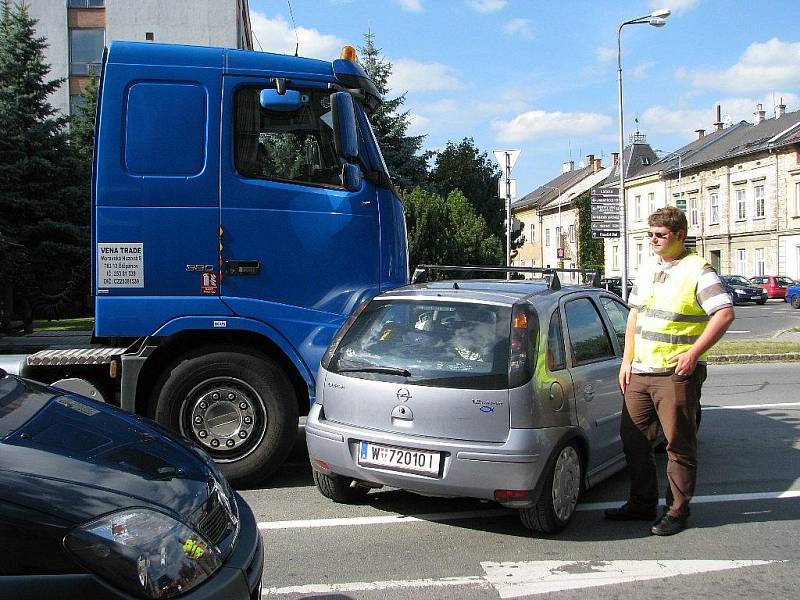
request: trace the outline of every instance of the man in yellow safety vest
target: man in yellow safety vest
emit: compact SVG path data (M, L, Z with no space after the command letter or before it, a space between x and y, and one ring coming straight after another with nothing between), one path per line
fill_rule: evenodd
M629 302L632 306L626 327L625 348L618 379L625 400L620 431L630 475L630 498L622 507L607 510L604 515L611 520L655 520L658 501L658 485L653 445L661 428L666 439L668 456L666 510L650 529L654 535L672 535L686 528L690 501L694 493L697 468L697 416L702 384L706 377L706 353L724 334L734 319L732 302L714 269L701 257L685 248L687 221L684 213L675 206L657 209L648 219L650 241L657 260L639 270Z

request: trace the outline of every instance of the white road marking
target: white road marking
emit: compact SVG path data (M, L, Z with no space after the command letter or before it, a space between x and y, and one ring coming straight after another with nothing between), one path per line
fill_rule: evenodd
M712 406L702 406L702 412L717 410L745 410L767 408L785 408L800 407L800 402L796 402L792 403L772 403L762 404L740 405Z
M732 334L740 334L749 333L752 331L748 330L729 330L725 333Z
M777 560L648 560L637 561L621 560L617 561L535 561L513 562L481 562L485 575L435 579L399 580L329 584L309 584L305 585L267 588L262 591L262 596L270 596L296 594L339 594L363 591L379 591L393 589L427 588L465 586L488 589L494 588L502 599L547 593L555 591L593 587L708 572L735 569L784 562Z
M574 589L586 588L700 573L763 565L781 561L745 560L621 560L617 561L543 561L511 562L481 562L488 580L503 599Z
M258 522L259 530L310 529L327 527L373 525L393 525L424 522L441 522L464 519L502 517L516 514L517 510L500 508L482 510L424 514L416 516L404 516L400 515L386 516L276 521ZM800 498L800 490L789 490L780 492L766 492L696 496L692 500L692 504L751 501L758 500L776 500ZM595 511L620 506L624 500L605 502L581 503L576 507L576 511Z

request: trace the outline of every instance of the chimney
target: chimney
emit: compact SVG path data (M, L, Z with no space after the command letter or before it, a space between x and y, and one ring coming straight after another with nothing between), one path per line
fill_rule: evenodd
M763 104L759 103L756 110L753 114L754 114L754 119L755 123L753 124L757 125L761 123L765 120L765 112L763 109Z
M779 118L785 115L785 112L786 106L783 102L781 97L780 102L780 103L776 108L776 118Z
M594 160L594 156L593 154L589 154L588 156L587 154L587 160L586 164L591 168L593 168Z
M570 160L569 160L562 163L562 173L565 173L570 172L574 170L574 161Z
M705 130L703 129L698 129L696 130L695 131L696 135L696 139L698 140L702 139L705 135Z
M595 160L593 164L593 173L596 173L602 170L602 160L603 159L599 158Z
M724 125L721 118L721 105L718 104L716 108L716 121L714 124L716 132L717 131L719 131L723 129L723 125Z
M618 163L619 159L619 153L617 152L613 152L611 153L612 163L612 167L616 167Z

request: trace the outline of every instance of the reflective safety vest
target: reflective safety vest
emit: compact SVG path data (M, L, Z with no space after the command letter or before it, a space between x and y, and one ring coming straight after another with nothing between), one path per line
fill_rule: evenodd
M693 253L689 253L668 269L664 283L655 283L658 270L647 271L637 278L637 297L640 306L635 335L633 364L637 363L649 372L671 372L676 365L668 359L689 349L705 330L709 317L697 302L696 291L698 282L707 264L705 259ZM705 352L699 360L706 360Z

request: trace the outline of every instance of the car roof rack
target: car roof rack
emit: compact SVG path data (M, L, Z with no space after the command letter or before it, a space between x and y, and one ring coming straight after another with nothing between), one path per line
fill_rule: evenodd
M431 265L421 264L416 267L411 278L411 284L428 282L428 273L432 271L454 271L466 273L490 272L509 273L538 273L543 275L549 290L556 291L562 288L557 272L568 273L579 273L583 275L591 275L591 286L600 288L600 271L596 269L562 268L516 267L490 266L477 266Z

